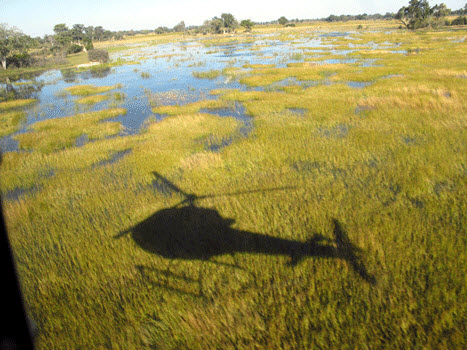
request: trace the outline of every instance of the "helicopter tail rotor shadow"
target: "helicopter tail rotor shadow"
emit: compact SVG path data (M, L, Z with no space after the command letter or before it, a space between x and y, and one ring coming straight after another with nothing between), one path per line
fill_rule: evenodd
M334 218L332 221L334 225L333 234L335 238L335 242L337 247L337 253L339 257L348 263L355 272L367 282L371 284L376 284L376 278L372 275L369 274L361 258L362 250L351 243L351 242L338 220Z

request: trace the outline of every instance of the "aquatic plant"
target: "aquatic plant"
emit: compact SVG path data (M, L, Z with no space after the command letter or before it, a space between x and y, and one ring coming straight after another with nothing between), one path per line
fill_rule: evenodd
M90 95L92 96L88 96L75 100L75 103L79 104L83 104L90 105L98 103L108 99L110 97L107 95Z
M192 74L195 78L204 79L214 79L220 76L221 75L221 71L219 70L211 70L207 71L193 71Z
M119 88L119 85L109 86L104 86L84 85L74 85L76 86L71 86L64 89L67 91L72 95L77 96L86 96L93 95L109 91L115 89Z
M26 119L25 113L21 111L12 111L10 112L0 112L0 137L2 137L13 133L19 130Z
M49 119L35 123L30 127L31 131L14 136L19 142L20 149L34 150L48 153L60 150L74 145L76 139L85 133L89 140L93 140L117 134L121 131L122 127L120 123L116 122L102 122L103 120L126 114L126 110L122 108L114 108L93 112L83 113L67 117Z

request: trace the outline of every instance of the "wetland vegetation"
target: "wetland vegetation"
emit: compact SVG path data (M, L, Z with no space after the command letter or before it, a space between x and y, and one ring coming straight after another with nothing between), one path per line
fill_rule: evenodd
M38 349L70 348L181 349L422 348L460 349L465 346L467 299L465 283L466 249L465 223L466 203L467 50L465 26L411 31L398 29L398 21L368 21L358 30L359 21L298 24L294 27L255 26L247 32L218 36L189 36L174 33L95 43L96 47L110 52L110 61L97 74L94 67L51 70L33 78L15 80L11 87L34 86L20 99L0 102L1 182L4 212L29 315L37 325L36 344Z

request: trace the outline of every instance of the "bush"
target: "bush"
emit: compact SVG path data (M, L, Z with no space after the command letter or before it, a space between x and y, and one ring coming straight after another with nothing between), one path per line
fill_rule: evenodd
M73 44L67 48L67 53L70 54L78 53L82 51L83 49L83 47L81 45Z
M456 18L452 21L451 25L467 25L467 17L465 16L460 16Z
M93 49L88 51L88 55L89 61L108 62L109 60L109 54L106 50L100 49Z
M7 60L7 67L10 67L21 68L30 66L31 62L32 62L31 57L28 53L18 53L11 55Z

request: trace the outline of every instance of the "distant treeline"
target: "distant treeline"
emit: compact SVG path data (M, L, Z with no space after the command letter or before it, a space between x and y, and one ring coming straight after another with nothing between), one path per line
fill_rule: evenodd
M168 33L205 34L222 34L234 32L242 28L249 33L254 25L281 25L285 27L292 27L299 23L309 23L317 21L337 22L375 20L400 20L401 28L405 27L412 30L427 27L438 27L450 25L467 25L467 3L463 8L453 11L447 8L443 3L431 7L426 0L410 0L408 5L401 8L397 13L375 14L343 15L331 15L325 18L317 19L288 19L283 16L276 20L265 22L255 22L249 19L238 21L231 13L225 13L204 21L202 25L194 26L186 26L183 20L172 28L161 26L155 29L110 31L105 29L101 26L86 26L82 24L75 24L70 28L64 23L56 24L53 29L54 34L33 38L22 33L18 28L10 27L6 24L0 24L0 62L3 69L10 67L47 66L51 60L62 60L66 55L93 49L93 41L117 40L137 35L154 34L162 35ZM459 16L451 21L445 16L449 15ZM29 49L34 49L32 56Z

